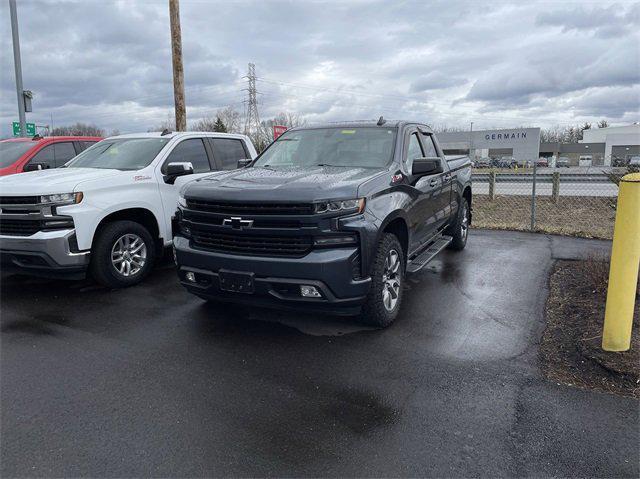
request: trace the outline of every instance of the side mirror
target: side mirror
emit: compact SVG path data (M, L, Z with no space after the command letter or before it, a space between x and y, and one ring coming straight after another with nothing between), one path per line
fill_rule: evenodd
M421 175L425 175L438 174L444 172L442 161L442 159L438 157L430 157L428 158L418 158L413 161L412 169L411 174L415 176Z
M237 164L237 168L244 168L248 166L253 160L249 158L250 159L242 159L238 160Z
M173 184L176 178L182 176L186 175L193 174L193 166L191 162L172 162L167 165L166 172L164 178L165 183L169 184Z
M24 172L35 171L47 169L49 169L49 165L48 164L40 163L30 163L26 165L25 165L23 169Z

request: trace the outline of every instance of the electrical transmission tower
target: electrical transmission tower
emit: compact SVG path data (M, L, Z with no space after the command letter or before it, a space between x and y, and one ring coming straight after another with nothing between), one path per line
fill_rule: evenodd
M255 68L255 64L249 62L248 67L247 81L248 79L248 99L245 120L245 127L244 132L247 136L253 133L257 134L260 129L260 122L258 113L257 102L256 79Z

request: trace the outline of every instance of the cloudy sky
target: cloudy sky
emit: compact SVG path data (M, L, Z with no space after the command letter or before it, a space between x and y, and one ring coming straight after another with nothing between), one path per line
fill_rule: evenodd
M640 2L592 2L420 1L252 2L181 0L181 14L188 121L214 115L216 110L229 105L244 111L247 62L256 63L260 116L265 119L282 111L299 113L311 122L376 118L381 114L388 118L418 120L434 125L465 126L474 121L474 127L566 125L605 118L614 125L640 121ZM168 1L72 1L18 0L24 86L34 92L33 112L26 117L35 123L62 125L80 121L123 132L143 131L166 120L173 110ZM0 1L2 67L0 73L0 135L6 135L17 113L8 1Z

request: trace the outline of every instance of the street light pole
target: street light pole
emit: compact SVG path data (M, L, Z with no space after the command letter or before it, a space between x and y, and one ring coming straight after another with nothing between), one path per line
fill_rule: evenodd
M15 75L18 105L18 112L20 128L20 136L26 136L26 119L24 98L22 77L21 58L19 40L16 0L9 0L13 48Z
M471 151L473 148L473 122L471 122L470 125L470 129L469 148L469 154L470 158L472 161L475 160L475 149L473 153L474 158L471 158Z
M172 52L173 74L174 93L175 115L176 131L186 131L186 112L184 90L184 74L182 58L181 31L179 12L179 0L169 0L170 23Z

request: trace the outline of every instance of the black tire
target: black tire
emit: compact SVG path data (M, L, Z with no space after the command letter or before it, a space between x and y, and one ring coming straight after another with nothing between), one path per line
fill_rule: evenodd
M405 261L402 247L397 237L390 233L383 233L379 243L373 265L371 286L361 313L360 321L368 325L383 328L392 324L398 314L402 301L405 270ZM394 277L398 280L397 298L393 307L389 308L390 302L385 301L386 296L383 289L387 289L387 294L391 294L391 288L387 280L392 281ZM398 267L395 276L389 274L388 259L392 252L397 253Z
M144 279L152 269L156 258L155 244L152 236L144 226L136 222L130 221L117 221L104 225L97 233L91 253L90 273L96 281L104 286L111 288L121 288L135 285ZM146 254L144 261L129 255L133 262L137 260L141 267L135 272L136 266L130 266L128 275L124 272L117 270L112 260L112 253L116 247L116 243L127 234L130 241L134 235L144 243Z
M463 250L465 248L468 236L470 220L470 211L468 202L466 198L462 197L461 201L455 221L447 231L448 234L452 236L453 240L449 245L450 249L457 251Z

